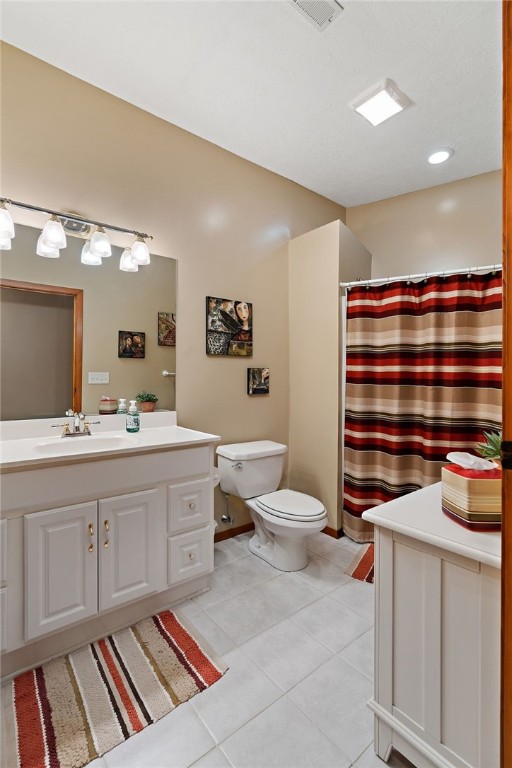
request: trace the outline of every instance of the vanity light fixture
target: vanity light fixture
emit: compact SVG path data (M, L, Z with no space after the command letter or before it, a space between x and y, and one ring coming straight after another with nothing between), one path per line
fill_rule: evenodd
M429 164L437 165L445 162L452 157L455 153L454 148L447 147L433 153L429 155L428 160Z
M146 241L152 239L151 235L82 217L81 215L61 212L6 198L0 198L0 250L11 250L11 240L15 235L14 223L7 206L13 206L32 211L44 213L50 216L44 227L38 240L36 250L37 254L46 258L59 258L61 248L66 248L66 230L71 234L85 232L84 227L96 227L91 239L84 244L81 255L81 262L86 265L95 266L101 265L103 258L111 256L111 247L109 238L105 230L110 230L136 236L131 250L126 248L121 258L120 267L123 271L138 271L138 266L150 264L149 250Z
M394 81L387 78L385 80L373 86L355 99L349 104L353 109L364 117L375 127L412 104L412 101L404 93L399 90Z

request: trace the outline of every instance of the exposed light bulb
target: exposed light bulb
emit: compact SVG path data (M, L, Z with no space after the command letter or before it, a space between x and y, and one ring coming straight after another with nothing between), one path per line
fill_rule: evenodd
M11 250L11 238L9 237L0 237L0 250Z
M7 238L13 238L15 235L14 225L12 217L10 213L3 202L0 207L0 238L4 239Z
M42 231L42 243L50 249L58 249L65 248L67 244L65 232L61 222L56 216L52 216L46 223Z
M91 252L90 242L86 242L82 248L81 257L81 263L85 265L97 266L102 264L102 260L100 256L96 254Z
M90 242L90 252L102 258L111 256L111 245L108 237L104 230L100 225L98 227L92 236Z
M130 249L125 249L122 253L120 259L120 263L119 270L127 272L138 272L138 264L134 262L131 251Z
M132 258L135 263L139 265L146 265L150 264L150 256L148 247L145 241L141 236L137 236L137 237L131 248L131 252Z
M36 251L37 255L47 258L59 258L60 252L58 248L51 247L45 244L43 237L43 232L39 237L37 242Z

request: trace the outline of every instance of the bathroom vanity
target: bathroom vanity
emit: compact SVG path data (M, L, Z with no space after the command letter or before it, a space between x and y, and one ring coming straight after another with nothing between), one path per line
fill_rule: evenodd
M499 767L500 721L500 630L501 534L469 531L444 515L441 509L441 487L439 483L364 512L362 517L375 525L375 692L369 704L375 715L375 750L383 760L387 760L393 746L420 768L431 766L442 768L495 768Z
M207 574L213 570L213 490L215 482L214 446L220 437L176 426L174 413L142 415L142 431L130 436L124 430L124 417L104 416L92 435L60 439L49 427L58 420L4 423L0 442L2 483L1 509L0 616L3 677L90 641L207 589Z

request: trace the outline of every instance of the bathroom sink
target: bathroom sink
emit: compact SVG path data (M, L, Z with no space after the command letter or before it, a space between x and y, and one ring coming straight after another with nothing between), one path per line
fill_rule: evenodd
M124 449L122 448L133 447L137 444L136 438L121 434L117 435L108 435L99 434L95 435L86 435L78 437L52 438L39 443L35 447L35 451L40 454L47 455L61 455L78 454L96 451Z

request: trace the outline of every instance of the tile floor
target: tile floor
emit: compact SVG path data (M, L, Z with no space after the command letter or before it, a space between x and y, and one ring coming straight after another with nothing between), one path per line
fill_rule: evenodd
M373 717L366 704L373 691L373 585L353 580L343 572L360 546L346 538L336 540L321 533L311 537L309 566L301 572L282 573L248 552L249 533L215 544L215 569L210 578L211 590L177 607L184 614L229 666L228 672L216 684L91 764L91 768L290 768L384 768L385 764L373 752ZM394 752L388 765L403 768L411 764Z

